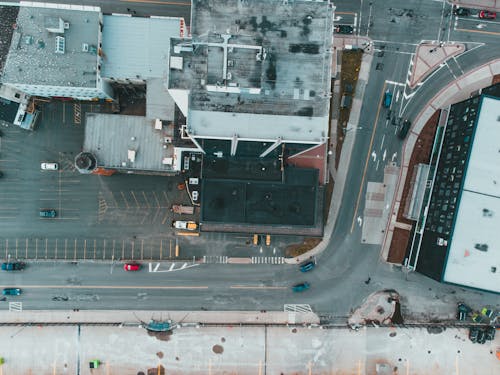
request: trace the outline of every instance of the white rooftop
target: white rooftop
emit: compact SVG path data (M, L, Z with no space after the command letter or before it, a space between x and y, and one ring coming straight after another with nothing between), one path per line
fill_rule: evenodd
M325 131L328 121L328 116L320 117L312 117L258 114L247 113L206 111L196 110L189 110L188 123L190 135L210 138L231 139L236 132L240 140L262 140L275 141L280 136L282 141L292 142L317 143L324 142L328 135Z
M103 41L102 41L105 58L103 63L102 72L103 77L119 79L136 79L161 78L168 69L168 60L170 45L170 37L180 37L181 18L151 17L133 17L106 15L104 17Z
M480 112L470 155L465 179L448 254L447 264L443 278L444 281L496 292L500 292L500 150L498 143L500 136L500 100L488 97L482 97Z

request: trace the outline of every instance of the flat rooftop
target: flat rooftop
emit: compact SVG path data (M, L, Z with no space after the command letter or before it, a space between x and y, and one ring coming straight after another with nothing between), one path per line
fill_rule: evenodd
M102 77L118 79L133 79L164 78L168 69L168 58L170 46L170 37L180 37L181 18L126 17L126 16L103 15L104 28L102 45L105 58L102 65Z
M274 139L279 138L315 143L324 141L327 136L331 79L331 60L333 44L333 6L327 1L291 1L287 4L281 0L258 0L247 2L236 0L192 0L192 40L181 39L173 40L170 55L169 89L190 89L188 124L190 133L197 137L231 137L236 133L240 139Z
M266 225L289 225L309 227L314 226L316 217L317 169L299 169L290 167L285 170L285 182L242 180L228 180L202 179L202 202L201 221L233 224Z
M443 279L445 281L500 293L500 234L498 230L500 226L500 154L498 144L500 137L500 99L483 96L480 105L479 115L470 153L457 214L449 248Z
M1 80L4 83L15 83L33 85L41 85L79 87L96 87L98 60L100 8L94 7L56 4L34 3L34 6L20 6L14 33ZM85 52L84 44L88 47Z
M134 116L109 114L87 113L85 123L84 151L93 153L97 159L97 165L101 167L130 170L158 172L173 172L173 166L165 161L173 156L173 147L170 142L166 142L166 138L172 139L173 134L170 128L164 126L162 130L155 129L154 121L141 116Z

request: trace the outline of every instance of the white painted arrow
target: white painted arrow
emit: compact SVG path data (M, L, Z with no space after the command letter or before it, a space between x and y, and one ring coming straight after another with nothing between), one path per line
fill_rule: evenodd
M397 152L392 155L391 161L394 161L397 156Z
M377 156L375 151L373 151L371 155L371 156L373 159L373 161L376 161Z

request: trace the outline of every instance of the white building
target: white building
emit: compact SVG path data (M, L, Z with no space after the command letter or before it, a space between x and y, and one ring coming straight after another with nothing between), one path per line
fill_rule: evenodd
M99 7L26 2L22 1L11 43L1 79L2 84L32 96L51 97L64 97L85 100L112 98L113 93L110 85L101 78L102 51L102 14Z

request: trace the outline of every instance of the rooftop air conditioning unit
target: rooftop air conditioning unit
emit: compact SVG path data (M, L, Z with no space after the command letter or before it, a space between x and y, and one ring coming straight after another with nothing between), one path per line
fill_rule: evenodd
M226 77L227 80L231 80L232 78L232 73L231 72L227 72Z
M82 46L82 52L88 52L89 50L89 44L85 43L83 43Z
M64 22L63 24L63 28L65 29L69 29L70 27L70 23L68 22Z

